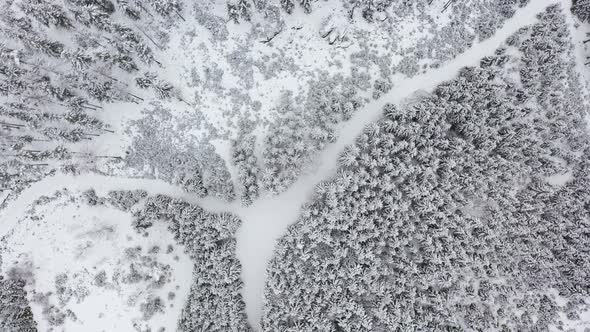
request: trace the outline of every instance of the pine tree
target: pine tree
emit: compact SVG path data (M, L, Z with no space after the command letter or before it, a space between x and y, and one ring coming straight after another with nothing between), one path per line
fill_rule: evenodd
M31 16L44 25L48 27L51 25L62 28L69 29L73 28L73 25L71 21L67 16L62 8L55 4L50 4L40 0L29 0L21 3L21 8L25 14Z
M8 332L36 332L37 330L36 323L33 317L33 314L26 297L26 291L24 290L25 282L19 279L5 278L0 275L0 330Z
M84 7L80 7L71 10L74 15L74 19L80 23L88 27L94 26L100 30L105 31L110 31L112 22L110 18L110 13L100 6L92 4L94 5L85 5Z
M203 197L207 196L207 190L203 183L202 175L198 169L193 169L188 173L181 175L179 179L177 180L179 185L186 191L188 192L197 194L199 197Z
M312 0L300 0L300 4L303 8L305 13L309 14L310 13L312 12L312 8L311 3Z
M582 21L586 22L590 22L590 0L573 0L571 9L574 14Z
M163 16L169 16L174 13L179 14L182 8L181 9L181 4L179 1L175 0L148 0L149 4L150 3L157 13Z
M237 24L239 23L240 13L237 7L237 5L229 2L227 4L227 8L228 16L233 22Z
M79 49L74 51L66 51L62 52L62 56L68 60L69 60L72 65L73 69L77 71L83 71L89 69L94 62L92 57L84 53L82 50Z
M289 14L291 14L293 11L295 5L294 0L281 0L280 3L282 8Z
M247 21L251 21L251 7L250 0L238 0L237 5L237 9L241 18Z
M122 9L126 16L136 21L140 19L141 17L140 12L139 10L132 7L127 0L117 0L117 5Z

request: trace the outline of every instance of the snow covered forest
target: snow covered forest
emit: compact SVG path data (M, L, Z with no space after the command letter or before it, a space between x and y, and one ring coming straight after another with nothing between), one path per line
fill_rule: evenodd
M0 0L0 332L27 332L306 331L590 331L590 1L584 0L69 0Z

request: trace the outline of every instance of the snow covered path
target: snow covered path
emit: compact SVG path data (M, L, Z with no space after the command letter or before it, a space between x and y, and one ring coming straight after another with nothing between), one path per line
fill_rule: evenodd
M198 204L208 210L217 212L224 211L233 212L241 218L243 223L237 234L237 254L242 264L242 275L244 283L243 295L246 302L246 310L251 324L255 330L260 330L259 322L262 314L264 289L266 278L266 267L273 254L276 242L285 232L288 226L295 222L299 216L302 205L311 198L316 184L332 175L337 167L339 153L347 146L351 144L367 125L378 120L381 116L383 107L389 103L398 104L418 91L430 91L443 82L454 78L462 67L477 65L482 57L492 54L506 39L520 28L536 20L536 15L552 4L561 3L557 0L534 0L525 7L521 9L497 31L494 36L474 46L443 67L415 77L395 82L394 88L379 99L368 104L341 127L337 142L328 146L319 157L318 165L314 172L304 175L286 192L278 196L260 199L248 207L242 207L238 202L229 204L215 199L198 199L184 192L179 188L158 180L118 178L91 174L78 176L55 175L34 184L24 192L4 210L0 212L0 237L6 235L17 225L22 212L37 198L42 195L48 195L64 187L72 190L93 188L99 192L120 189L143 189L153 194L160 193L183 199L189 202Z
M36 199L43 195L50 195L61 189L67 189L72 191L94 189L100 194L105 194L111 190L136 190L141 189L146 191L151 194L164 194L206 207L210 211L215 212L228 211L227 204L216 199L201 199L187 193L180 188L159 180L131 178L123 178L93 174L87 174L75 176L59 174L57 175L48 177L34 184L21 193L15 201L9 203L7 207L0 212L0 239L6 235L17 226L19 221L22 217L23 211L27 210Z
M568 10L566 13L566 20L570 30L572 33L573 42L575 49L577 71L581 74L582 78L581 82L584 87L584 91L590 91L588 88L590 81L590 70L587 70L584 65L587 61L586 57L586 53L584 45L584 41L587 39L586 30L582 27L576 29L577 20L572 12ZM572 4L572 0L564 0L562 4L565 8L571 8ZM588 98L584 98L584 100L588 100Z

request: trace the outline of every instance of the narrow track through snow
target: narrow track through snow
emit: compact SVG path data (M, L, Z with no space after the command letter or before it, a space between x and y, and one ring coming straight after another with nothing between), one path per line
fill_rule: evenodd
M495 50L503 44L505 40L519 29L536 21L536 15L542 12L549 6L560 2L553 0L533 0L526 7L522 8L498 30L494 36L475 45L442 67L414 77L396 82L391 91L357 111L350 120L344 123L340 129L337 141L322 151L317 168L311 173L302 176L289 190L278 196L260 200L248 208L233 211L242 218L243 224L237 234L237 254L242 264L242 273L244 284L243 294L246 302L246 309L250 323L255 331L260 331L260 320L262 316L267 265L272 257L277 240L284 234L288 226L296 222L304 203L311 198L317 184L333 175L337 168L339 155L346 146L353 144L356 137L371 123L378 121L386 104L398 104L418 91L432 91L436 86L457 76L461 68L468 66L476 66L483 57L493 54Z

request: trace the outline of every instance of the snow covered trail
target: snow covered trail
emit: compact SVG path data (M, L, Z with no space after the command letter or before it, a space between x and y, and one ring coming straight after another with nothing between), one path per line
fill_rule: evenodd
M586 31L583 27L577 28L576 25L579 21L570 10L566 10L565 14L568 27L571 33L575 51L574 52L576 59L577 72L579 72L582 78L581 83L584 87L583 91L587 92L590 91L588 88L590 81L590 71L583 64L587 62L586 57L586 53L583 41L587 39ZM565 8L571 8L572 4L572 0L564 0L562 4ZM589 98L584 98L585 102Z
M560 2L557 0L533 0L526 7L519 9L511 19L507 20L494 36L475 45L442 67L414 77L396 82L392 90L377 100L365 105L362 110L357 111L351 119L342 125L336 142L326 147L319 158L318 166L314 171L304 175L287 191L279 196L259 200L253 205L247 208L240 208L233 212L240 216L243 223L237 234L237 254L242 264L242 275L244 283L243 295L246 302L246 309L250 323L255 331L260 331L260 320L262 316L267 265L272 257L277 240L282 236L288 227L299 218L301 206L312 197L316 184L332 176L337 168L338 158L345 147L354 143L355 139L368 124L378 121L386 104L398 104L418 91L431 91L440 84L456 77L462 67L469 66L476 66L483 57L493 54L495 50L503 44L505 40L519 29L536 21L536 15L544 11L549 6Z
M162 194L177 198L182 199L188 202L197 204L212 212L224 212L232 210L231 205L218 199L212 198L206 198L202 199L185 192L180 188L160 180L132 178L124 178L94 174L86 174L75 176L60 174L48 177L40 181L33 184L21 193L15 201L10 202L6 208L0 211L0 239L7 235L11 230L18 226L19 221L23 215L23 211L27 210L33 202L41 196L46 195L50 195L61 189L76 190L83 190L94 189L100 194L105 194L109 191L114 190L137 190L142 189L153 195L158 194Z

